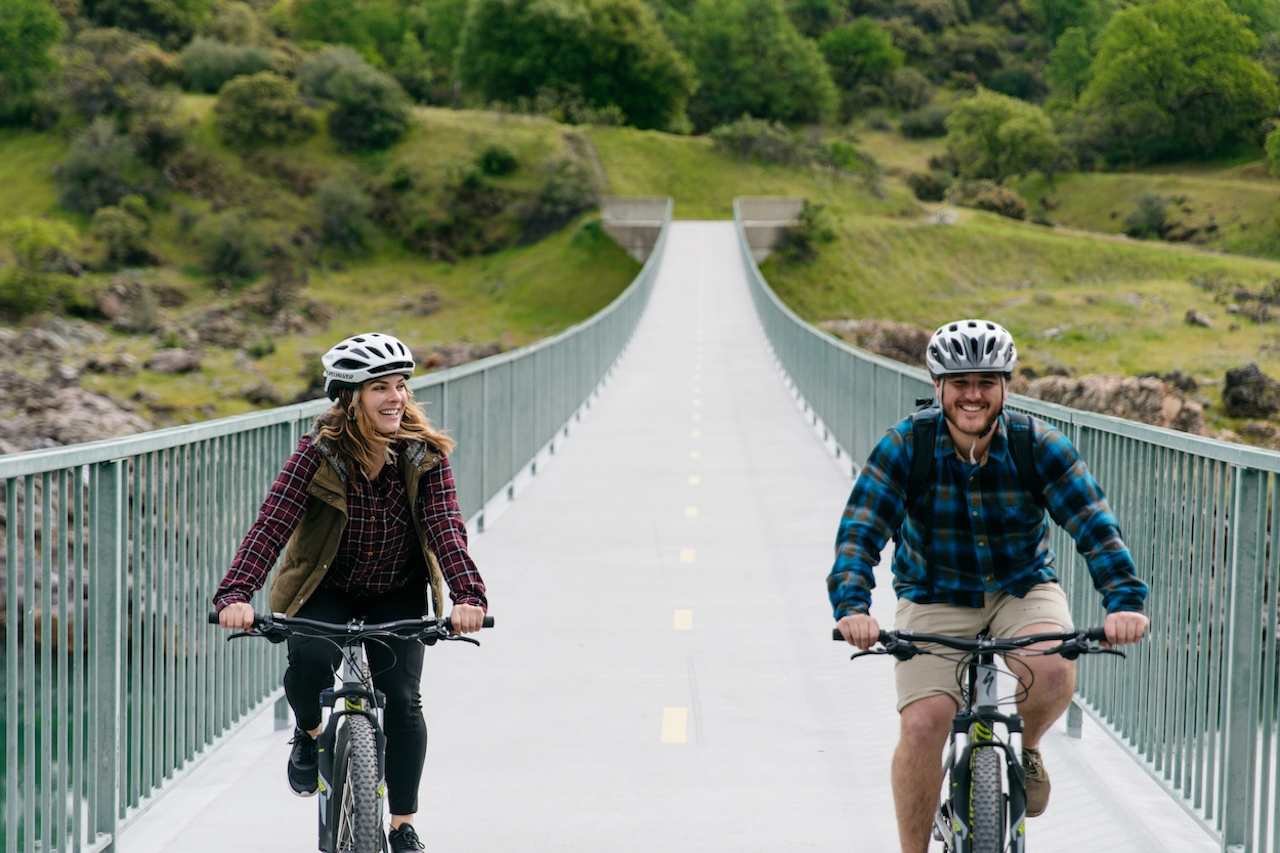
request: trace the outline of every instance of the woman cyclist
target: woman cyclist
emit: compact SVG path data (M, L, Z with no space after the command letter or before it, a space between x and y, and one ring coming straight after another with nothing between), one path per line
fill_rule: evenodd
M416 366L408 347L390 335L372 333L350 337L323 355L326 394L335 405L319 416L277 477L214 598L222 627L242 631L252 626L253 609L248 602L284 551L269 591L270 611L341 624L355 617L377 622L423 616L430 604L437 615L443 611L443 584L448 583L453 604L450 615L455 632L470 633L480 629L487 605L484 585L467 551L467 538L447 457L456 442L433 428L406 385ZM387 639L365 646L375 686L385 694L386 780L391 819L390 846L393 853L424 850L412 826L428 738L419 695L424 649L417 640ZM320 691L331 686L341 657L333 644L322 639L290 638L284 688L297 721L287 770L290 787L302 797L317 791L317 737L321 730Z

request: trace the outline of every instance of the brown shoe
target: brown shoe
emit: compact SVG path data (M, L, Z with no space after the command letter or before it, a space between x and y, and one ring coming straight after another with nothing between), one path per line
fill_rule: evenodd
M1044 766L1040 753L1038 749L1022 748L1022 762L1025 774L1026 813L1028 817L1040 816L1046 809L1049 799L1051 787L1049 776Z

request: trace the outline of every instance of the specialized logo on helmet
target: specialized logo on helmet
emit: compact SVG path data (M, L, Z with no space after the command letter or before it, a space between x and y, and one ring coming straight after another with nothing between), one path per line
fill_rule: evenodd
M1016 364L1016 350L1011 334L1000 325L986 320L969 319L944 325L934 333L926 349L926 366L933 377L960 373L989 372L1012 374Z
M340 390L344 388L357 388L364 382L376 377L391 374L401 374L411 376L415 368L415 362L410 349L395 337L379 333L369 333L351 337L332 347L322 358L325 374L325 391L330 400L336 400Z

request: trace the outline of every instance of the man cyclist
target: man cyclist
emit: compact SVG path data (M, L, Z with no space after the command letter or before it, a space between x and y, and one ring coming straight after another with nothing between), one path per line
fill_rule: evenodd
M840 524L828 589L839 631L850 644L864 649L876 644L881 626L869 613L875 568L890 537L897 539L892 564L897 601L896 628L972 638L985 631L994 636L1017 636L1072 628L1068 604L1055 573L1046 511L1073 537L1104 600L1107 643L1119 645L1140 641L1148 624L1143 609L1148 587L1135 576L1135 568L1104 494L1065 435L1045 422L1029 418L1036 478L1020 476L1010 444L1011 422L1004 410L1008 382L1017 361L1012 336L997 323L965 319L939 327L927 345L926 360L941 407L900 421L878 442L857 479ZM940 756L961 701L953 663L939 656L923 655L895 665L901 735L893 759L892 780L902 853L926 853L943 775ZM1051 787L1038 750L1039 740L1070 703L1075 681L1075 662L1052 655L1006 659L1028 688L1017 703L1024 722L1023 747L1028 817L1043 813ZM916 451L934 456L926 478L908 507L907 491ZM935 447L914 447L916 419L935 419ZM1033 494L1027 483L1043 483L1041 495Z

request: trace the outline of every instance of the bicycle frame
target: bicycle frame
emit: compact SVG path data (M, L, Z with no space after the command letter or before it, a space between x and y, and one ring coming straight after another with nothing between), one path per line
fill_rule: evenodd
M362 641L353 638L342 646L341 687L324 689L321 694L321 706L330 709L328 720L317 741L318 761L318 791L319 849L325 853L335 853L336 828L341 804L334 796L334 759L339 727L349 715L359 714L370 719L375 734L378 776L378 803L381 808L385 786L385 753L386 739L382 724L385 696L373 687L365 666Z

